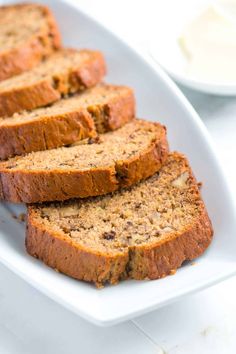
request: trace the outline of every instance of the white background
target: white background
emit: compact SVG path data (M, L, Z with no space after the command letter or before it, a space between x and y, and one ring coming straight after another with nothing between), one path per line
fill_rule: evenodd
M209 289L176 303L132 321L110 328L98 328L84 321L44 296L2 266L0 266L0 354L42 354L70 354L74 353L87 354L119 354L144 354L148 353L175 354L236 354L236 278L231 279ZM101 0L70 0L129 42L146 51L155 39L155 32L160 30L162 21L169 21L181 11L181 0L121 0L117 1ZM181 87L184 93L193 105L206 125L215 142L217 150L236 198L236 170L235 166L236 138L236 98L224 98L201 94Z

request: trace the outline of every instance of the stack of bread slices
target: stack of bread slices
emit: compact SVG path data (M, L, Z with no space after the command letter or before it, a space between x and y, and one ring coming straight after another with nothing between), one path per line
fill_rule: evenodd
M0 9L0 199L16 203L28 203L26 247L29 254L41 260L51 267L74 278L95 283L99 288L106 283L114 284L123 279L157 279L173 273L186 260L192 260L201 254L211 242L213 230L199 190L200 186L195 179L185 156L177 152L169 152L166 129L163 125L136 118L134 93L129 87L103 83L106 67L104 55L96 50L62 48L60 34L55 20L49 8L36 4L9 5Z

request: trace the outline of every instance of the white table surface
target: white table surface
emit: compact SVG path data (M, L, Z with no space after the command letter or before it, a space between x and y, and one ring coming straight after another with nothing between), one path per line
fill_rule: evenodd
M165 354L236 354L236 277L154 312L150 313L139 318L111 328L98 328L81 319L47 298L8 270L4 266L0 266L0 354L55 354L72 354L76 353L85 354L127 354L144 354L148 353ZM166 14L170 9L172 16L182 8L177 6L182 0L168 0L164 1L156 0L121 0L117 1L101 0L70 0L124 38L143 50L147 50L150 40L155 40L155 32L163 19L163 14L159 10L161 5ZM224 98L204 95L181 88L195 108L206 125L215 142L216 148L236 197L236 170L235 165L236 139L236 98Z

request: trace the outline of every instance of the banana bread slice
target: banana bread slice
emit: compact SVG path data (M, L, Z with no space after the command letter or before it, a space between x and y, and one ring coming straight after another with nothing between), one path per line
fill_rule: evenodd
M29 254L40 259L46 264L53 268L74 278L95 283L100 286L107 282L114 284L124 278L143 279L157 279L173 273L186 260L191 260L201 255L211 242L213 230L196 182L186 158L178 153L171 153L159 173L134 186L102 197L89 198L85 200L76 200L38 205L28 207L26 247Z
M0 198L13 202L20 202L31 203L47 201L64 200L76 197L85 197L105 194L116 190L121 187L129 186L141 180L150 176L159 170L167 156L168 146L165 127L155 123L134 119L118 130L95 137L83 140L71 146L44 151L34 152L22 157L16 157L0 163Z
M0 159L6 159L16 155L23 155L30 152L50 149L74 143L74 142L88 137L95 136L96 132L102 133L119 128L134 117L135 113L135 103L133 91L127 87L101 84L74 96L58 101L50 106L20 113L16 113L12 116L7 118L0 118Z
M14 4L16 5L2 6L0 8L0 81L4 80L21 73L32 68L42 60L49 56L52 52L60 47L60 35L54 18L50 10L45 6L37 4Z
M11 78L0 82L0 116L2 117L11 115L16 112L24 110L29 110L50 104L60 99L62 96L80 91L93 86L101 80L105 73L105 62L102 53L98 51L86 50L62 49L52 55L33 69Z

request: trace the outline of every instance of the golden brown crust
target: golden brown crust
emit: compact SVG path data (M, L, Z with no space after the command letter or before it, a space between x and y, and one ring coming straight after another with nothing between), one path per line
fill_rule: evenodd
M40 32L36 33L34 37L29 41L23 45L10 50L4 52L0 52L0 65L1 69L0 74L0 81L7 79L15 75L17 75L36 66L40 61L46 58L55 50L59 49L61 45L61 39L59 31L55 20L53 15L48 7L34 4L30 4L30 6L34 6L39 8L43 13L45 17L48 27L46 32ZM16 8L22 7L29 6L29 4L16 4L18 5L6 6L1 8Z
M57 170L52 172L48 171L41 173L27 173L27 171L17 172L13 174L9 173L5 173L1 174L0 179L2 187L0 185L0 198L17 203L32 203L56 200L66 200L75 197L85 198L92 195L93 196L104 194L114 191L119 187L115 176L115 172L112 168L102 169L97 168L90 171L84 171L78 172L72 171L64 172Z
M16 155L23 155L32 152L51 149L66 145L72 144L77 141L89 137L94 136L96 132L102 133L119 128L129 121L134 118L135 112L135 101L132 89L127 88L125 93L110 100L110 102L105 104L98 104L85 108L79 107L72 112L63 114L59 113L53 116L42 116L33 120L16 121L15 124L6 124L0 125L0 159L4 160ZM99 120L101 124L95 124Z
M81 68L76 70L72 70L68 79L69 87L70 85L72 89L69 92L75 92L83 90L87 88L92 87L101 81L101 80L106 73L106 66L104 57L102 53L98 51L93 51L93 55L91 55L91 57ZM59 91L64 93L62 89L62 92L61 90ZM68 93L68 91L64 92Z
M128 187L143 179L145 179L152 175L161 168L166 159L168 155L169 148L168 143L166 137L166 127L163 126L163 132L157 141L153 141L149 148L142 152L140 154L138 158L135 157L125 161L119 161L116 165L116 170L117 178L119 181L120 187Z
M130 121L130 119L135 117L135 109L136 105L135 101L135 97L134 93L132 89L127 87L127 89L126 94L122 96L118 99L115 99L115 98L104 107L104 111L106 118L106 124L103 131L98 131L99 133L103 133L107 131L114 130L115 130L121 127L125 124Z
M10 116L16 112L19 112L23 110L29 110L49 104L59 100L61 96L59 92L54 88L49 80L43 80L31 86L22 87L21 89L17 89L6 92L0 92L0 116L2 117L6 116Z
M88 107L88 110L95 120L96 128L99 134L104 133L108 131L115 130L119 128L128 122L132 118L135 116L135 97L132 89L127 87L126 88L126 92L121 95L110 100L111 101L103 106L96 105ZM104 116L101 123L101 116Z
M117 283L120 279L130 278L138 280L147 279L156 279L164 277L175 272L177 268L181 266L184 261L193 259L201 255L209 245L212 239L213 231L211 223L204 207L197 221L194 222L189 229L181 233L176 233L174 237L166 241L156 243L156 245L148 245L131 247L128 251L126 250L115 256L111 256L94 251L88 250L58 232L53 233L46 230L45 226L38 221L34 207L28 207L28 220L26 238L26 249L29 254L41 260L50 267L55 268L59 271L72 277L81 280L92 282L99 286L107 282L113 284Z
M0 116L3 117L10 116L17 112L25 110L31 110L35 108L44 106L59 100L64 95L84 90L97 84L105 74L106 70L105 60L101 52L97 51L93 51L87 61L83 63L82 67L80 69L76 68L72 69L69 73L63 74L57 77L52 80L47 78L41 80L29 86L25 85L18 89L12 89L8 91L0 92Z
M94 168L90 170L78 171L68 169L64 171L58 170L44 171L40 172L36 171L24 170L16 171L2 167L0 167L0 198L9 201L17 203L25 202L26 203L33 203L56 200L60 201L72 198L82 198L106 194L115 191L121 187L131 185L154 174L161 166L168 156L168 145L166 137L166 130L162 129L161 138L160 136L143 152L139 156L133 157L118 163L115 167L99 168Z
M56 148L64 145L68 145L79 140L94 136L96 133L94 123L89 113L84 109L80 109L80 110L63 114L59 114L53 117L44 117L39 120L25 121L19 124L4 126L4 125L0 127L0 140L1 144L0 149L0 159L5 159L17 155L23 155L35 151L46 150Z

